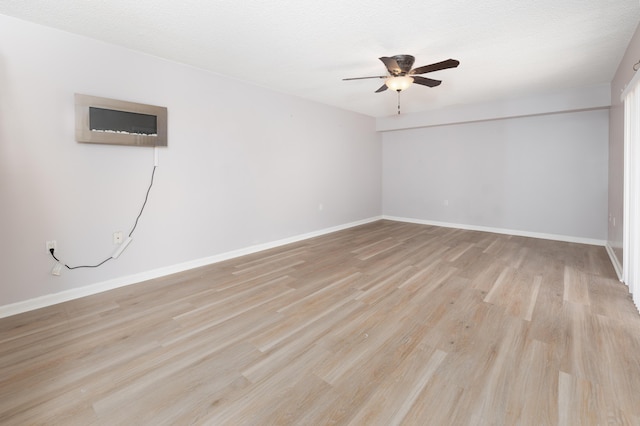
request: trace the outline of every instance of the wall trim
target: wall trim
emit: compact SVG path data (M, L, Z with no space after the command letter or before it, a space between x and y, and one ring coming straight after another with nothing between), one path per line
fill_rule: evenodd
M131 285L212 264L259 252L335 232L377 221L382 219L386 220L485 232L584 244L601 246L605 247L620 279L621 266L611 247L603 240L585 238L498 228L418 219L385 215L381 215L307 233L211 256L151 270L140 273L92 284L7 305L0 306L0 319L76 299Z
M605 245L606 250L612 264L614 268L618 278L620 282L623 282L622 273L622 265L619 260L615 254L615 252L608 242Z
M331 233L381 220L383 216L376 216L370 218L294 236L266 243L255 245L240 249L203 258L193 260L132 275L120 277L113 279L34 298L0 307L0 318L7 317L76 299L131 285L208 265L278 247Z
M583 244L601 246L606 246L606 241L602 240L562 235L542 233L508 229L462 224L435 221L401 217L383 215L383 219L395 221L429 225L443 227L494 233L543 239Z

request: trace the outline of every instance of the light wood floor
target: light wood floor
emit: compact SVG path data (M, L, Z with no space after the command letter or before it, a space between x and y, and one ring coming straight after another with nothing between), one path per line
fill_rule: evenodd
M403 425L571 425L640 424L640 318L624 286L616 280L604 248L599 247L419 225L381 221L280 248L0 320L0 424L141 425L188 424Z

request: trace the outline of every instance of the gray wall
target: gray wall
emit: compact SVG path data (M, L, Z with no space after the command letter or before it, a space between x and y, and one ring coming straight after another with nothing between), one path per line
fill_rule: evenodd
M564 113L385 132L383 136L383 215L453 224L563 236L580 239L606 240L607 200L607 160L608 114L607 109Z
M608 234L608 244L613 250L618 261L622 266L623 254L623 213L624 199L623 195L624 185L624 106L620 98L621 93L635 73L632 66L640 60L640 25L634 35L617 70L611 85L611 107L609 117L610 124L609 131L609 192L608 207L609 211Z
M372 118L283 95L186 66L0 15L0 221L2 225L0 306L156 270L245 248L365 220L381 215L381 141ZM130 246L120 258L95 269L65 271L59 278L49 274L53 263L45 249L45 240L58 240L58 254L69 264L94 264L113 254L112 232L129 231L143 201L153 166L153 148L80 144L74 141L74 93L81 93L168 107L168 148L160 150L160 163L150 198Z

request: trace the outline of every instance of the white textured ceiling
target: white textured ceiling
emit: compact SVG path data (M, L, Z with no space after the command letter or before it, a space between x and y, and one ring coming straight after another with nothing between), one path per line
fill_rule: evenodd
M377 57L407 54L416 56L416 67L451 58L460 60L460 67L425 75L444 80L441 86L430 88L414 85L401 94L402 113L424 111L449 106L513 98L610 82L640 19L639 0L397 0L321 0L0 0L0 13L101 40L208 70L282 92L376 117L392 115L396 112L397 94L393 92L373 93L383 82L376 79L344 82L342 78L385 74L385 68Z

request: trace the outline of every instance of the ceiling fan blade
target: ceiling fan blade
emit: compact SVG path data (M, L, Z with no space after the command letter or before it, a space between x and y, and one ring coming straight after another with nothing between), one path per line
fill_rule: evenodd
M449 59L444 61L416 68L410 71L410 75L422 74L450 68L454 68L458 66L460 62L454 59Z
M352 80L371 79L376 78L380 79L384 79L388 77L389 76L371 76L369 77L364 77L348 78L341 79L344 81Z
M379 59L383 62L390 74L395 75L399 74L403 71L399 65L395 59L391 57L380 57Z
M434 87L440 85L443 81L423 77L417 76L412 76L414 83L430 87Z
M384 91L388 88L386 84L385 84L383 85L379 88L379 89L375 91L375 93L379 93Z

